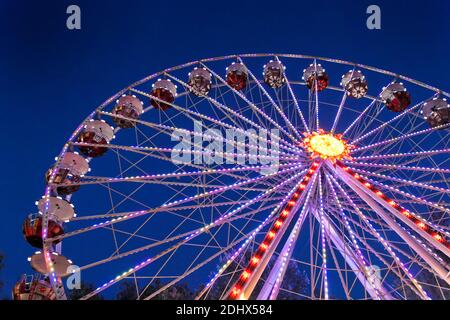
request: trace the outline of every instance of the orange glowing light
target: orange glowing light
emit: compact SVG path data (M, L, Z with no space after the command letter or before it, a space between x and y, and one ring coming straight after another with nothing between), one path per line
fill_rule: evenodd
M440 241L444 240L443 239L441 235L436 233L433 237L437 240Z
M257 257L253 257L251 261L253 265L254 264L257 264L258 263L260 259Z
M352 145L348 144L346 140L342 139L342 135L338 134L336 135L332 133L326 133L324 130L320 129L318 131L310 133L305 133L305 137L303 141L302 146L307 149L310 154L312 159L317 158L328 159L334 162L337 160L350 159L350 152L353 147ZM315 168L318 164L315 163Z
M412 215L408 212L410 211L404 210L403 209L402 214L403 214L407 217L410 217Z
M235 287L234 289L233 287L232 294L233 296L237 296L240 292L241 290L239 288Z
M419 222L417 225L422 229L425 229L426 227L426 226L423 222Z
M395 201L391 200L388 202L391 206L396 206L397 204Z

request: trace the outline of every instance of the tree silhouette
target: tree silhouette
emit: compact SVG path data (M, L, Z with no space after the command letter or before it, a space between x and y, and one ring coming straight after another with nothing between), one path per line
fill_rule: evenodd
M187 284L183 283L178 283L168 288L157 295L152 299L157 300L192 300L195 296L193 291L189 288ZM138 296L135 284L131 281L126 281L121 283L119 292L117 293L116 298L118 300L136 300ZM157 278L149 287L144 290L141 294L140 298L144 298L155 292L165 285Z
M95 290L95 288L93 284L81 282L80 289L76 289L68 290L68 299L71 300L77 300L81 298L91 292ZM89 299L90 300L104 300L103 296L102 296L98 294Z

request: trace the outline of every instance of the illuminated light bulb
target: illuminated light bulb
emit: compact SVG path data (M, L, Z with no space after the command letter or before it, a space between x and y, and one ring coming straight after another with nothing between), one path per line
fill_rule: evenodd
M417 224L421 229L425 229L426 227L426 225L422 222L418 222Z
M242 291L241 290L240 288L236 286L237 287L234 287L232 291L232 295L235 296L240 295L238 294Z
M251 263L254 265L255 265L261 260L257 257L255 256L251 259Z
M368 182L367 182L363 184L365 185L365 186L369 188L371 187L371 184Z
M391 200L388 202L391 206L397 206L397 203L395 201Z
M289 201L288 204L292 206L295 205L296 202L294 201Z
M407 217L410 217L412 215L408 212L410 211L405 210L404 209L401 213Z
M283 223L279 220L278 219L275 223L275 226L280 227L282 224Z
M270 239L274 238L275 234L273 231L270 231L268 234L269 239Z
M432 236L437 240L440 241L444 240L443 239L443 238L440 234L436 233Z
M246 270L242 273L242 279L247 280L250 275L250 272Z
M289 214L289 211L285 210L282 211L282 216L285 217Z
M376 194L381 197L382 195L383 197L383 193L381 191L377 191Z
M302 183L303 184L300 184L299 188L303 190L306 188L306 185Z
M264 243L260 245L260 247L263 251L267 250L268 246L266 243Z

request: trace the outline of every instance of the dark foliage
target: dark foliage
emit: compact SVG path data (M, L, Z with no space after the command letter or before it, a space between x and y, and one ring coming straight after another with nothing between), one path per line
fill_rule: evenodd
M68 299L71 300L77 300L81 298L91 292L95 290L95 286L89 283L83 283L82 281L80 288L81 289L78 289L68 290ZM89 300L104 300L104 298L100 295L95 295Z

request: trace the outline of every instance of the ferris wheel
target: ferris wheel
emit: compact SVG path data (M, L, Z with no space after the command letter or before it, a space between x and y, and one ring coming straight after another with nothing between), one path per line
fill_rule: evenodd
M89 299L99 295L112 298L122 283L132 284L136 299L153 299L182 283L193 289L195 299L316 299L450 299L449 187L450 117L449 94L424 83L381 69L334 59L292 54L244 54L205 59L166 69L134 83L112 96L90 114L74 131L47 173L45 194L37 203L37 213L26 217L23 231L28 242L39 250L29 258L32 268L43 276L22 279L14 289L15 299L66 299L69 291L64 280L71 275L70 266L76 265L82 279L95 285L82 299ZM292 272L302 275L302 286L292 286Z

